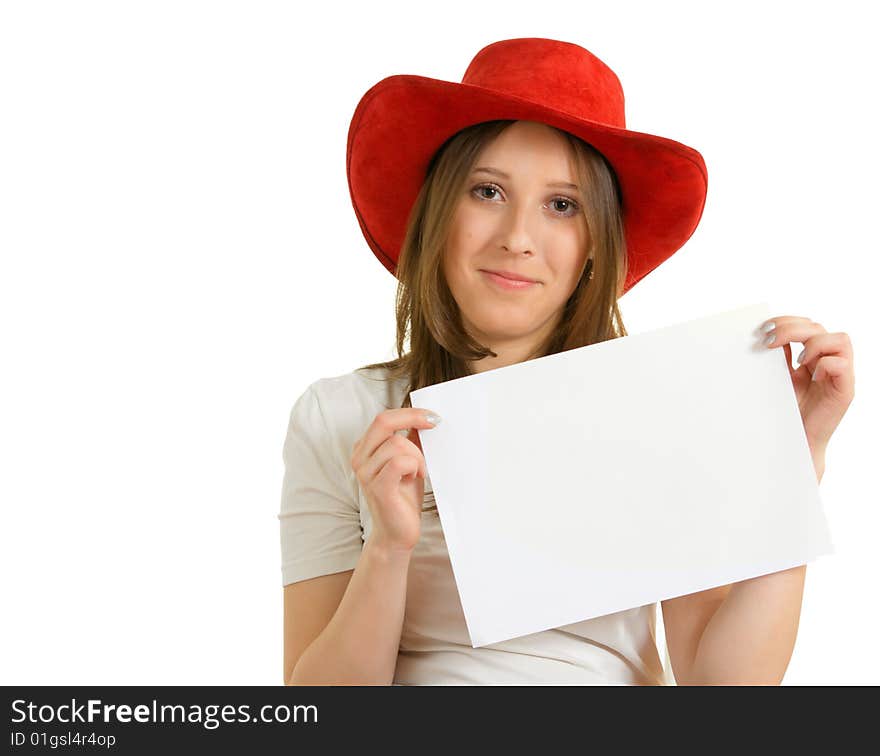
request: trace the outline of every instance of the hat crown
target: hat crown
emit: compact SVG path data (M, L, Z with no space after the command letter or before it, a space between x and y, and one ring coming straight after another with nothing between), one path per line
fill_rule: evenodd
M468 66L461 83L493 90L518 97L581 118L625 129L625 106L622 86L616 74L601 60L584 48L572 43L540 38L521 38L494 42L479 51Z

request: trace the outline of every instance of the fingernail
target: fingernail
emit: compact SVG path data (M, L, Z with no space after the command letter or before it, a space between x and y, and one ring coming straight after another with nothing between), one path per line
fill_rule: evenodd
M772 332L765 338L763 342L765 345L769 345L773 343L775 341L776 337L776 333Z
M800 365L804 356L806 349L803 349L796 359L797 364Z
M766 323L762 328L763 332L767 333L768 332L772 330L776 327L776 325L774 321L773 321Z
M441 418L437 415L433 413L428 413L426 416L426 420L432 424L435 425L441 422Z

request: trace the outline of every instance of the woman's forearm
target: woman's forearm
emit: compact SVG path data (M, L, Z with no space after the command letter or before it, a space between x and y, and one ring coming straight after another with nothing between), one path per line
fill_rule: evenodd
M300 656L291 675L289 685L391 685L394 677L403 622L407 587L407 578L411 552L393 551L377 546L369 538L335 614L325 628Z
M806 569L806 564L734 583L726 597L707 624L700 640L687 684L697 685L716 684L778 685L782 680L793 651L799 623Z
M702 634L691 670L689 684L780 684L793 652L799 624L805 580L806 564L800 566L734 583L725 599L708 622ZM825 467L825 450L810 449L817 479L820 483Z

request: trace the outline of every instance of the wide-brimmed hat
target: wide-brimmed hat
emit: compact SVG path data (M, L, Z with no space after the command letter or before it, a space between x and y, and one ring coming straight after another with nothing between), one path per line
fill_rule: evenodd
M353 206L363 233L376 258L394 275L409 215L435 152L457 131L477 123L501 119L537 121L570 132L599 150L614 170L619 183L629 268L622 294L685 245L700 221L707 193L707 170L700 152L672 139L626 129L623 87L613 70L591 52L574 43L542 38L519 38L497 41L481 49L471 61L460 83L413 75L395 75L382 79L365 93L356 107L348 132L346 170Z

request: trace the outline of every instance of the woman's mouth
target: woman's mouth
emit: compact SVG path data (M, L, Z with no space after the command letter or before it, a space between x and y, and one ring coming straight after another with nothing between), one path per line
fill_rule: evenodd
M512 280L488 271L480 270L481 274L493 285L503 290L511 291L528 289L537 286L538 282Z

